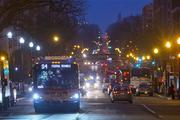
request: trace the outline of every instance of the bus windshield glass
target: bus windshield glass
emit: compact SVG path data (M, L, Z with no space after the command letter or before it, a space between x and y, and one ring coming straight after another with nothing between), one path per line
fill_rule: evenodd
M132 71L132 76L141 77L150 78L151 77L151 73L150 69L144 68L134 68Z
M78 88L78 74L77 65L73 64L39 64L41 65L37 65L35 68L34 74L36 74L34 79L35 81L36 87L40 89L43 88L66 88L64 89L71 88Z

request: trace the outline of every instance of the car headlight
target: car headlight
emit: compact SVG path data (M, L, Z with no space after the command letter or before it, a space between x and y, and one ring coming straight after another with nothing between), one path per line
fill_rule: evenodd
M33 99L37 100L42 98L36 93L33 95Z
M28 90L30 92L32 92L33 88L31 87L29 87Z
M99 84L98 83L94 83L94 87L97 88Z
M136 92L139 92L139 89L137 87Z
M72 96L70 97L73 99L79 99L79 94L77 93Z
M82 88L85 89L87 87L83 86Z
M90 87L90 83L86 83L86 87L89 88Z
M99 80L101 78L98 76L96 76L96 79Z

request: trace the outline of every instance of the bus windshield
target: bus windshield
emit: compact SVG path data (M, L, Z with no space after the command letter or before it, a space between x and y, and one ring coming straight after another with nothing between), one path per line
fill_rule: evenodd
M132 69L132 76L141 77L143 77L150 78L151 74L151 73L150 69L144 68L136 68Z
M42 65L37 65L35 69L34 74L36 74L34 79L35 81L36 87L40 89L41 88L73 88L78 88L78 74L77 65L72 64L64 65L56 65L40 64Z

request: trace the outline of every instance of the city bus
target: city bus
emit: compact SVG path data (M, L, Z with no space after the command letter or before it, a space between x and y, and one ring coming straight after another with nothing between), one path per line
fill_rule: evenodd
M152 86L152 70L150 68L144 67L140 67L142 68L132 68L131 72L130 85L133 93L136 93L138 89L137 89L140 85L145 84L150 85L148 86Z
M65 110L65 109L78 111L80 107L80 100L79 85L78 66L74 61L73 63L72 58L57 56L55 57L49 56L42 59L33 66L33 73L34 87L33 94L34 108L36 113L43 112L43 110L50 110L50 112L57 111Z

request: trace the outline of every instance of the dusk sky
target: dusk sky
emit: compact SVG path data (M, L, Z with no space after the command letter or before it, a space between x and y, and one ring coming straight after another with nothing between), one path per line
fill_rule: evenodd
M98 24L103 31L105 31L109 25L117 20L119 14L121 13L122 17L128 16L130 15L134 15L141 14L143 6L147 4L152 2L152 0L88 0L88 6L87 15L86 17L89 23L92 24Z

